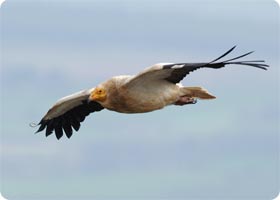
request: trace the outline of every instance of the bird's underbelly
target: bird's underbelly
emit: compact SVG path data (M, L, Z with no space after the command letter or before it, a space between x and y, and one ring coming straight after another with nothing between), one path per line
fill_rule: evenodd
M117 101L112 102L112 107L108 109L123 113L140 113L149 112L160 109L177 101L179 97L179 89L174 84L174 87L165 87L167 88L162 87L159 89L153 89L155 90L147 89L143 88L143 90L127 90L121 93L124 95L116 97L115 100Z

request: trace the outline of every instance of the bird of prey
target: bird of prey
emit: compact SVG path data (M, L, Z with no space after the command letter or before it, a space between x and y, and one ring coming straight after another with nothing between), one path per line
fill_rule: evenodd
M249 66L265 70L267 70L268 65L264 64L264 60L258 60L240 61L239 59L253 53L253 51L233 58L222 61L220 60L234 50L235 46L219 57L210 62L188 63L159 63L147 68L136 75L126 75L116 76L100 84L95 87L78 92L60 99L48 111L38 124L40 127L36 133L46 129L45 135L48 136L54 132L58 140L64 133L69 138L72 136L73 130L78 131L80 127L80 123L84 121L85 117L91 113L106 109L122 113L143 113L161 109L168 105L181 105L195 104L198 99L214 99L215 97L202 87L185 87L178 83L191 72L201 68L208 68L217 69L232 65L238 65Z

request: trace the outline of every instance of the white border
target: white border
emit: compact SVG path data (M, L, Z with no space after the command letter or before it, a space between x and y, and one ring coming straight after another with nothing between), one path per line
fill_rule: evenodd
M1 7L5 0L0 0L0 7ZM1 198L1 197L0 196L0 198Z
M0 192L0 200L9 200L5 198L4 198Z
M280 193L278 193L278 195L272 200L280 200ZM280 7L280 0L275 0L275 1L278 5L278 7ZM280 8L278 8L278 9L279 9Z
M275 196L277 197L272 200L280 200L280 196L278 192L278 196Z
M275 0L275 1L278 5L280 8L280 0Z
M1 192L0 191L0 200L8 200L6 199L2 196ZM5 0L0 0L0 9L1 7Z

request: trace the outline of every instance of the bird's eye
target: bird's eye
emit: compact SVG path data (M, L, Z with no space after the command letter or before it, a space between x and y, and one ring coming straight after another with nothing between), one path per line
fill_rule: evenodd
M98 90L98 93L101 94L102 92L102 90Z

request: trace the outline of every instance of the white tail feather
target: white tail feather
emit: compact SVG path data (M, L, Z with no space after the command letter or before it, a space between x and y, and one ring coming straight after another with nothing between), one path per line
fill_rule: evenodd
M183 96L187 96L196 98L201 99L215 99L216 97L208 92L206 89L199 87L184 87L180 88L181 95Z

